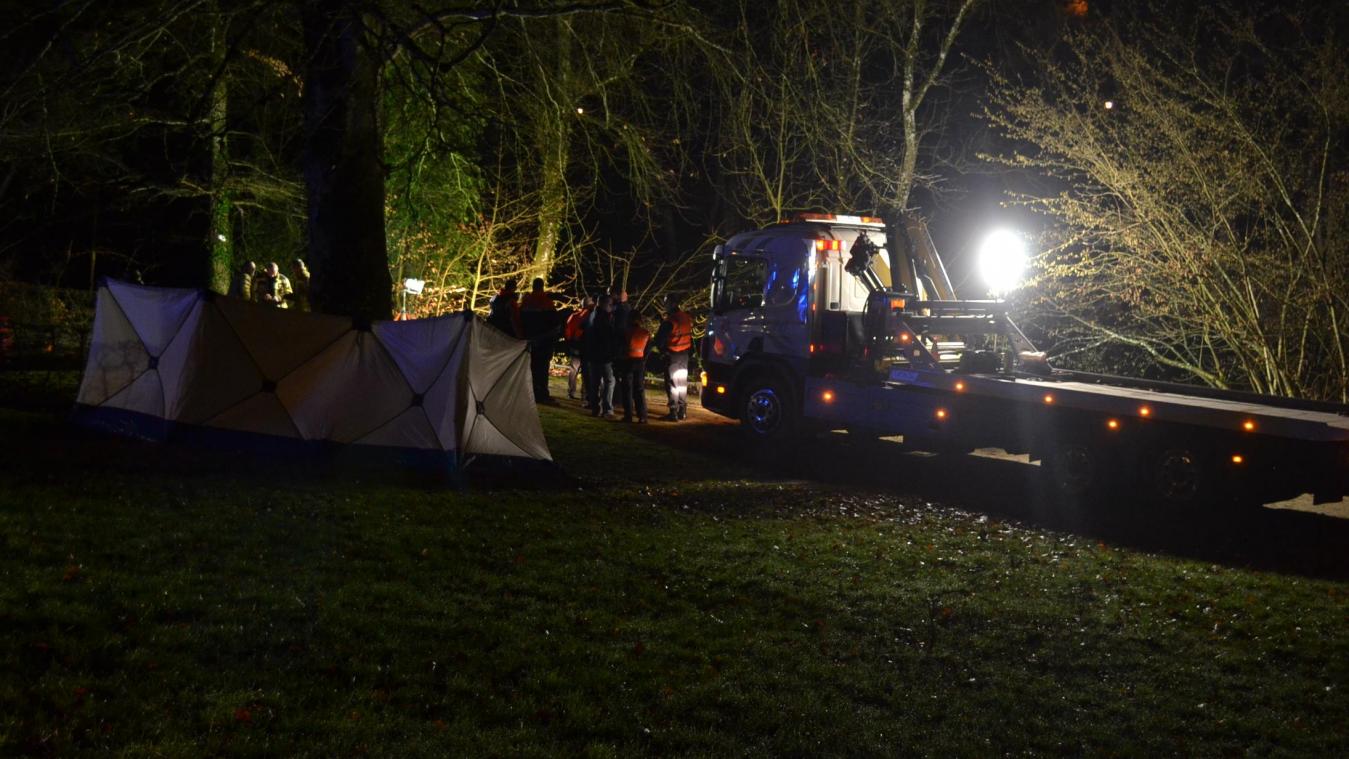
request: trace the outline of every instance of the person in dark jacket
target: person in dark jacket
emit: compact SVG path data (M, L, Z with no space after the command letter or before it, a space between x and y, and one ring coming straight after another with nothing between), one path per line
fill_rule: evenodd
M613 304L610 295L601 295L588 320L582 341L582 357L585 365L584 376L588 402L592 416L603 416L610 419L613 415L613 398L614 384L613 359L617 340L612 321Z
M508 279L500 291L491 300L489 306L489 314L486 321L507 335L518 338L522 336L522 330L520 326L519 305L517 301L516 282Z
M559 335L558 311L552 297L545 289L545 281L541 278L534 278L530 292L524 296L520 305L520 319L525 338L530 342L530 363L535 401L543 403L555 403L551 396L548 383L551 360Z
M252 286L256 271L256 264L252 261L246 261L233 276L228 292L229 296L252 301Z
M614 284L610 290L610 295L614 305L613 315L614 329L619 336L625 335L629 325L629 320L632 313L632 308L628 301L628 294L620 285Z

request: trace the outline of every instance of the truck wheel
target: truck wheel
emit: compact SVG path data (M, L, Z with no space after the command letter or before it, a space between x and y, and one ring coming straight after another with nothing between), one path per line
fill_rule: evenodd
M1182 441L1162 443L1145 461L1143 477L1152 499L1160 505L1190 509L1208 504L1212 491L1212 480L1207 456L1201 447L1192 443Z
M789 390L777 379L771 376L752 379L746 386L742 396L741 413L742 426L752 439L763 443L776 444L788 439L795 430L797 413Z

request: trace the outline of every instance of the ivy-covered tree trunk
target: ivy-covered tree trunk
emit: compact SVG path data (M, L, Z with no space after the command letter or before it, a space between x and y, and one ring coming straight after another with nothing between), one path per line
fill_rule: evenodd
M562 226L567 212L567 194L566 171L569 160L568 130L566 124L560 119L540 125L540 147L542 154L542 172L538 214L539 224L533 267L534 276L546 278L554 263Z
M571 121L575 116L571 93L571 37L564 18L555 21L558 30L553 67L553 90L548 98L542 98L536 130L537 148L542 158L538 213L538 233L533 264L533 276L547 278L554 263L563 225L566 218L568 197L567 172L570 160Z
M232 199L228 189L229 158L227 138L228 90L226 76L220 75L214 82L210 97L210 107L208 120L210 156L210 222L208 226L206 274L208 289L221 294L226 293L230 284L233 265L233 232L231 228ZM226 54L225 25L217 13L211 41L211 63L214 69L219 70Z
M305 6L304 25L307 59L304 80L305 151L302 163L308 203L309 262L312 274L311 300L316 310L365 320L386 319L392 315L392 282L388 267L385 232L385 192L379 112L379 73L375 57L363 46L359 4L350 0L316 0Z

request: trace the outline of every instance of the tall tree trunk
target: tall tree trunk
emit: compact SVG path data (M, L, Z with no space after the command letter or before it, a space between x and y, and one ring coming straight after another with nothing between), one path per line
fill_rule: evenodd
M228 292L233 266L233 231L231 227L232 200L227 187L229 160L227 139L228 93L226 77L222 74L213 85L208 122L210 153L210 222L208 226L207 249L208 253L206 277L208 289L221 294ZM212 36L212 65L218 70L226 54L225 26L217 13L217 21Z
M532 269L534 276L546 278L553 266L567 209L567 171L570 160L570 127L576 105L571 98L571 36L565 19L558 19L553 76L554 90L540 101L539 119L536 131L539 151L542 157L541 178L538 218L538 236Z
M556 120L541 127L543 161L538 218L538 236L533 264L534 275L546 278L554 262L567 207L566 188L566 170L569 157L568 135L565 125Z
M929 8L925 0L914 0L912 11L912 19L903 56L903 69L901 79L901 110L904 150L892 202L897 210L903 210L907 205L917 178L916 165L921 136L916 114L943 71L949 52L969 13L980 0L961 0L933 58L927 65L927 71L921 71L924 61L923 28L930 17L936 21L935 11Z
M311 301L317 311L353 316L359 320L388 319L392 314L392 284L387 257L384 208L385 192L381 134L379 126L379 73L375 57L363 47L359 6L354 0L315 0L306 5L303 18L307 57L303 98L305 129L303 171L307 190L309 250L312 278Z

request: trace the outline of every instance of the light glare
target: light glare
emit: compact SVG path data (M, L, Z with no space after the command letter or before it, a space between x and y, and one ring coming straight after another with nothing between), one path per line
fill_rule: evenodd
M978 266L981 276L989 290L995 297L1004 295L1014 289L1020 284L1026 264L1027 252L1025 241L1019 234L1009 230L997 230L992 232L983 240L978 253Z

